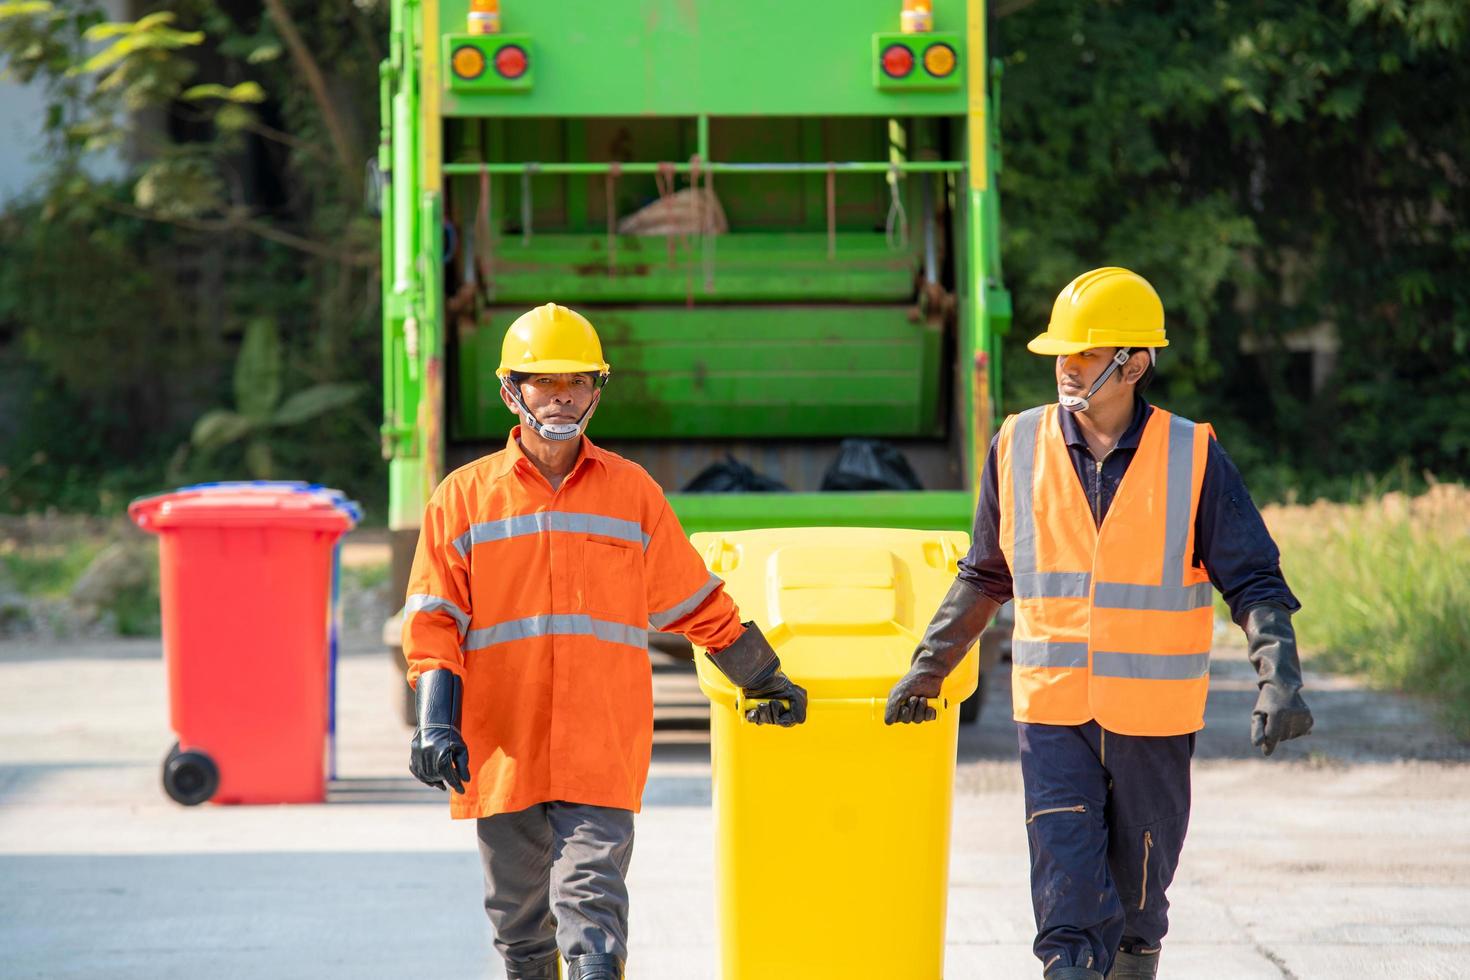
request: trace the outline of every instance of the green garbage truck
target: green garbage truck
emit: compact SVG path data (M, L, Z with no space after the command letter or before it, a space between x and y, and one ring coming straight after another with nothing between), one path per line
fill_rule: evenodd
M448 470L502 445L509 422L493 376L505 327L530 306L555 301L588 315L602 337L613 373L591 431L598 443L638 462L664 487L687 532L790 526L873 526L969 530L979 469L998 415L1001 337L1009 327L1010 303L1000 275L997 116L999 68L987 58L985 0L638 0L393 0L390 53L381 70L382 139L376 165L382 218L384 415L381 436L390 479L389 512L395 587L405 586L424 502ZM854 458L893 462L904 479L868 484L833 478ZM684 492L713 466L737 477L715 483L742 489L741 474L779 492Z

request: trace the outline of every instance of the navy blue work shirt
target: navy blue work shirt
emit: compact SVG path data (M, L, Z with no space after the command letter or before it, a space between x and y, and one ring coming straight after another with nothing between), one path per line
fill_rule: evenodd
M1204 568L1238 624L1247 609L1262 603L1275 603L1295 612L1301 606L1288 587L1280 569L1280 554L1232 461L1216 440L1210 439L1196 522L1194 564ZM992 441L984 469L970 552L960 561L958 577L1001 604L1012 599L1012 576L999 540L1000 512L997 470L998 434ZM1135 454L1152 406L1138 397L1132 422L1100 464L1095 460L1072 412L1063 410L1057 413L1071 459L1099 527Z

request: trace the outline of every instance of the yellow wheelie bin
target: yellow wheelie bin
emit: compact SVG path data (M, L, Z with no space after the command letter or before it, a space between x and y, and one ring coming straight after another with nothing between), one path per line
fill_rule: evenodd
M888 690L905 673L917 642L953 580L969 539L964 533L872 528L804 528L694 534L691 539L711 570L725 580L745 618L756 620L779 655L786 675L809 691L807 723L788 729L748 723L741 694L701 652L696 659L701 688L710 699L714 805L717 841L717 903L723 980L813 980L863 978L938 980L942 977L952 795L960 705L978 684L978 654L972 649L943 685L935 722L885 727L883 717Z

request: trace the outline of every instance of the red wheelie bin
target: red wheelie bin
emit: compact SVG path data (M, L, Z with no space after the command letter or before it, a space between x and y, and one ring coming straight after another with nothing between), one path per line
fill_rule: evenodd
M171 726L178 739L163 765L165 791L179 803L304 803L324 801L326 784L324 756L329 714L329 625L336 541L357 522L357 507L337 492L299 484L230 484L192 488L134 501L128 512L137 526L160 536L160 595Z

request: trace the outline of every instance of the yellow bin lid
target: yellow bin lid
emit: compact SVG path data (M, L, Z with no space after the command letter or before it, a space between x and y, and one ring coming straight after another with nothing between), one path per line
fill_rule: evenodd
M690 539L711 571L723 578L744 619L757 622L781 658L783 670L815 699L885 698L892 685L907 669L915 647L955 577L958 561L968 550L969 538L964 532L845 527L780 529L695 533ZM701 686L712 700L733 706L738 692L702 652L696 659ZM970 656L946 683L946 690L972 690L977 657Z

